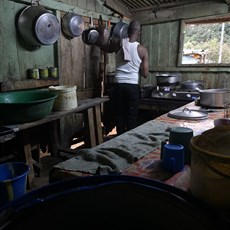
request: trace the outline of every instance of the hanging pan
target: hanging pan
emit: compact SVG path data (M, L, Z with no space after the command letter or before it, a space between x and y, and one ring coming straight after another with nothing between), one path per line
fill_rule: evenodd
M84 29L84 22L81 16L78 15L73 12L67 12L63 17L61 21L61 25L63 34L68 38L71 39L75 37L79 37L82 33Z
M97 32L98 30L100 35L96 43L98 46L102 46L107 44L109 42L110 36L109 27L110 29L110 19L107 23L107 24L106 28L103 24L102 16L100 14L99 19L99 26L97 28Z
M87 45L91 45L96 43L98 39L99 35L99 33L96 28L95 28L93 24L93 20L92 15L90 19L90 24L91 24L89 29L84 30L82 34L82 38L83 42L87 44Z
M48 11L43 6L39 5L38 1L34 1L32 0L30 5L23 9L18 18L17 23L18 30L20 35L22 39L28 46L36 48L40 47L42 45L50 45L54 43L58 40L60 33L60 27L59 22L56 16Z

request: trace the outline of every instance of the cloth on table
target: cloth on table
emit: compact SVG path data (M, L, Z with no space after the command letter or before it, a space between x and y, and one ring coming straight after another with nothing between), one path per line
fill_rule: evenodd
M77 152L77 155L53 167L69 171L79 171L94 174L103 174L120 173L126 168L139 159L157 148L161 145L161 142L167 140L169 137L169 129L175 125L168 126L168 124L162 122L151 120L138 127L123 134L101 144L93 148L89 148L83 149Z

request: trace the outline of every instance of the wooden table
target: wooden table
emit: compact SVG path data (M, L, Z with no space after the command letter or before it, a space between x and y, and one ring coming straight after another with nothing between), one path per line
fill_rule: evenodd
M188 164L185 168L185 170L175 175L169 173L164 171L161 166L160 155L160 148L158 148L132 164L132 165L120 173L124 175L128 175L144 177L161 181L175 186L184 190L188 190L190 181L190 168ZM167 113L160 116L153 120L153 122L158 121L162 122L170 127L170 125L173 125L185 127L192 128L194 132L194 135L198 135L206 130L210 129L214 127L213 121L217 118L224 117L224 109L219 109L212 111L208 113L208 118L203 120L196 120L176 119L168 117ZM67 170L54 166L51 171L50 176L50 181L53 182L69 178L83 176L87 176L90 174L85 172L74 170L76 171ZM196 106L193 101L177 109L182 110L185 106L191 109L200 110L204 110L200 106ZM117 137L116 137L110 141L115 141ZM148 124L147 122L141 126ZM120 137L124 136L124 133Z
M71 110L63 111L52 111L49 115L42 119L32 122L25 123L21 124L9 125L3 126L5 127L13 129L14 133L20 132L22 136L22 143L21 143L26 163L29 165L30 169L33 169L34 160L32 156L32 141L30 137L30 130L35 127L45 124L49 124L51 129L51 154L57 157L58 149L60 148L60 144L58 134L57 123L59 119L67 115L75 113L83 113L84 117L86 132L86 138L87 146L93 147L102 143L103 141L103 136L101 124L101 104L109 101L109 97L98 97L96 98L83 100L78 102L78 107ZM30 189L33 187L34 170L29 170L28 179Z

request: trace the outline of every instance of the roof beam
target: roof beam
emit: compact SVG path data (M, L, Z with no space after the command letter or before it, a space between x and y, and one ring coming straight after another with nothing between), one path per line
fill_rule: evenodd
M104 5L112 11L117 13L121 15L122 16L130 17L130 12L127 6L126 6L119 1L115 0L105 0L104 3Z
M154 6L144 7L137 8L133 9L130 9L131 14L132 13L135 13L141 11L147 11L151 10L153 11L167 8L171 8L181 6L183 6L196 3L200 3L209 1L211 0L184 0L186 1L182 1L171 3L167 3ZM230 0L224 0L229 2L230 2Z

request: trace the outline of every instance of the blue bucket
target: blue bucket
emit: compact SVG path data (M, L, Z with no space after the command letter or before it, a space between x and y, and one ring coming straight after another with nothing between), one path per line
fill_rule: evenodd
M26 164L22 162L10 162L6 163L0 164L0 205L6 204L7 203L23 195L26 191L27 175L29 170L29 166Z

